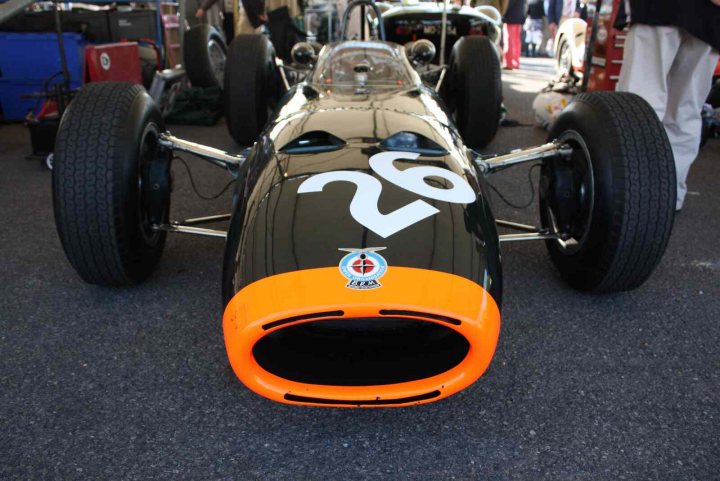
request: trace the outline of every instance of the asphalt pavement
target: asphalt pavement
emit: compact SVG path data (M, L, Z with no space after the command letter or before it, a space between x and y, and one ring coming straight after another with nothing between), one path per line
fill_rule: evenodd
M0 125L0 480L144 479L206 480L707 480L720 479L720 192L720 139L708 143L691 171L685 209L678 215L667 253L649 281L636 291L612 295L582 295L563 284L541 243L503 244L505 291L502 329L496 355L486 374L469 389L438 403L410 408L353 410L279 405L253 394L238 381L229 368L222 337L220 284L222 240L171 235L159 269L143 286L111 290L84 284L66 261L54 227L49 172L23 157L30 152L29 137L22 125ZM531 101L551 76L549 61L527 60L524 69L503 75L508 114L521 125L502 128L487 152L500 152L544 142L545 132L532 125ZM229 194L209 203L193 197L185 170L176 163L173 209L177 217L228 212ZM525 169L500 174L492 181L515 203L531 196ZM211 128L170 127L174 133L237 151L222 124ZM209 194L225 186L227 175L209 166L191 163L200 189ZM532 222L536 211L510 209L495 199L498 216Z

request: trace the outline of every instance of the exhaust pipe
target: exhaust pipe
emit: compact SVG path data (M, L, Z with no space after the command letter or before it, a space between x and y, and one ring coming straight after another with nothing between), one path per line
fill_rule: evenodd
M428 403L447 397L467 387L481 376L491 361L499 335L500 312L492 296L480 286L466 278L443 272L404 267L392 267L382 279L382 288L367 290L347 289L337 268L327 267L284 273L264 278L244 287L229 302L224 314L223 327L227 353L234 372L247 387L259 394L276 401L291 404L345 407L394 407Z

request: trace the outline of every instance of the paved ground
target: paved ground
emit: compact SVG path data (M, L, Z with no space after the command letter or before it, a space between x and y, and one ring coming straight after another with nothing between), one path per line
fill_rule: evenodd
M159 272L140 288L110 290L83 284L65 260L54 228L50 194L50 174L22 157L30 150L23 127L3 124L0 133L0 479L135 479L352 480L357 479L512 480L703 480L720 479L720 256L716 245L720 229L720 140L707 145L692 171L686 209L678 216L668 252L649 283L632 293L594 297L573 292L560 281L541 244L504 245L505 297L503 326L497 353L487 374L471 388L442 402L414 408L387 410L347 410L289 407L272 403L244 389L228 368L221 332L220 282L222 242L211 239L171 237ZM547 80L547 63L538 62L535 71L522 70L505 78L505 92L512 117L529 125L532 96ZM186 173L176 166L175 212L180 216L225 211L228 197L207 204L191 197ZM488 151L500 151L543 141L543 131L529 127L503 128ZM223 126L195 129L173 128L179 134L232 147ZM518 201L529 195L525 173L518 171L497 183ZM199 184L207 193L225 184L222 173L196 166L206 174ZM513 212L497 204L502 215L531 220L534 212Z

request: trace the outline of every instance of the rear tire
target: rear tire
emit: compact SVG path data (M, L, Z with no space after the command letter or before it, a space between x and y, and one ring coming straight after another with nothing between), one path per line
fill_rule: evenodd
M183 62L185 70L193 87L199 87L203 88L218 87L222 88L223 84L227 52L227 46L221 34L214 28L208 24L203 23L193 27L184 34Z
M277 84L275 61L275 53L271 43L265 36L256 34L240 34L232 41L229 49L225 73L225 102L227 126L230 134L237 143L244 146L252 145L258 138L268 120L269 109Z
M543 164L540 189L540 213L543 227L567 235L564 242L549 240L547 245L551 258L563 277L572 287L582 290L608 292L629 290L640 286L651 274L664 254L673 226L676 192L675 166L671 147L662 124L650 106L639 96L627 93L595 92L580 95L562 112L551 128L549 139L558 140L573 147L572 159L553 159Z
M712 88L705 103L709 103L714 109L720 108L720 80L716 80Z
M498 130L501 116L502 88L500 62L495 46L487 37L475 36L465 36L455 43L449 61L448 81L442 95L444 101L455 114L458 129L466 144L473 148L482 148L491 142Z
M169 214L170 154L158 150L158 137L165 129L162 116L147 92L139 85L107 82L87 84L70 104L62 119L57 136L52 176L53 200L56 225L63 248L70 263L86 282L107 286L121 286L139 283L148 277L159 260L165 243L166 233L152 230L151 224L166 222Z
M701 133L701 138L700 147L703 147L709 139L717 136L718 132L716 124L713 120L711 115L705 115L708 114L703 108L703 115ZM716 81L713 85L705 103L710 105L714 111L720 107L720 81Z

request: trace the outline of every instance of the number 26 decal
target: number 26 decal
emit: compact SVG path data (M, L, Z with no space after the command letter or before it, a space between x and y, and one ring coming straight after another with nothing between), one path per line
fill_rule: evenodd
M436 214L440 211L423 200L418 200L387 214L379 213L378 202L382 189L380 181L368 174L352 171L335 171L314 175L303 182L298 189L298 194L322 191L325 185L332 182L341 181L354 183L358 187L350 205L350 213L355 220L380 236L386 238L424 219ZM388 181L404 189L428 198L453 203L466 204L476 201L476 194L470 186L463 178L451 171L433 166L424 166L412 167L401 171L394 166L393 162L398 159L406 159L415 160L420 154L407 152L384 152L372 156L369 161L370 167L378 174ZM452 183L451 189L433 187L424 182L426 177L440 177Z

